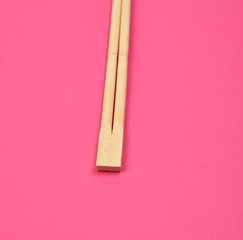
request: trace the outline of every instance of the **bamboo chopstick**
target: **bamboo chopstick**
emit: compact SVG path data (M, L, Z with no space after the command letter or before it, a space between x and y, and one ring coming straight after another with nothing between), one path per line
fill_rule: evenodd
M127 73L128 52L129 40L130 16L130 10L131 0L113 0L110 31L106 76L103 104L102 118L99 139L97 158L96 166L99 171L120 171L121 167L122 151L124 126L125 104L126 95Z

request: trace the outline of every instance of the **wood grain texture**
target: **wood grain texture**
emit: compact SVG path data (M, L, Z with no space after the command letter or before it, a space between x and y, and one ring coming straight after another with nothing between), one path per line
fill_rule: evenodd
M96 166L99 171L120 171L121 167L122 154L123 138L124 127L125 105L126 96L127 74L128 53L129 43L130 13L131 0L113 0L109 43L107 64L105 88L104 95L102 117L99 139L97 158Z

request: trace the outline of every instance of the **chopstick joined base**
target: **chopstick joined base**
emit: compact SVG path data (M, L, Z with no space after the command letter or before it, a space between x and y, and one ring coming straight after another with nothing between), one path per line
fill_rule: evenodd
M111 130L111 126L106 123L101 125L98 150L97 162L96 166L98 171L120 171L121 167L122 148L123 140L123 127L119 125L114 126L112 133Z
M123 139L124 125L125 105L126 95L127 73L128 50L129 42L130 12L131 0L113 0L109 42L105 87L103 105L102 118L99 139L97 158L96 166L98 171L120 171L121 166Z

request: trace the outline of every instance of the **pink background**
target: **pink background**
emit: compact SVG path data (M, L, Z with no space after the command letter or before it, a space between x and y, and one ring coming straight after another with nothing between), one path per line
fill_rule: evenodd
M1 0L0 5L0 240L66 240L91 239L122 240L126 239L201 240L243 240L243 7L243 2L239 0L171 0L132 0L131 31L123 164L122 173L98 173L95 169L96 154L101 115L111 6L111 1L49 0Z

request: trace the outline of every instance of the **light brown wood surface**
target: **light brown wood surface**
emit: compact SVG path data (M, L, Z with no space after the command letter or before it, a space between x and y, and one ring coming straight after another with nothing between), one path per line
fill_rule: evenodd
M97 158L96 166L99 171L120 171L121 167L124 127L125 105L126 96L127 74L128 51L129 43L130 13L131 0L113 0L110 30L109 44L108 53L106 75L103 105L102 118L99 139Z

